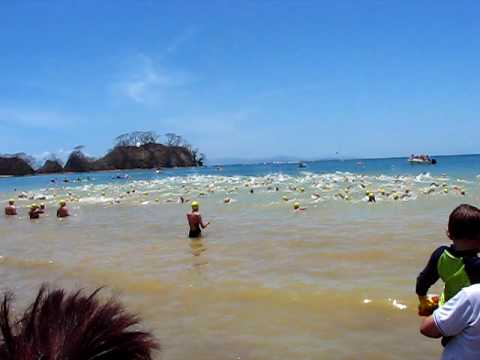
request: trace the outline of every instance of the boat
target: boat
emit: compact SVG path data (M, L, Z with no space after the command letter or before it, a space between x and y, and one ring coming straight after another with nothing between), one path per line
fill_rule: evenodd
M437 160L430 157L431 156L425 155L411 155L409 159L408 160L409 163L413 165L415 164L424 165L435 165L437 162Z

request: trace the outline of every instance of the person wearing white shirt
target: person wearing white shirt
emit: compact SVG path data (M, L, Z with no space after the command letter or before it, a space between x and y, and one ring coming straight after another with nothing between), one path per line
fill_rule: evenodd
M420 328L420 332L424 335L432 338L449 337L453 337L446 345L442 355L442 360L476 360L480 359L480 284L475 284L463 289L455 296L438 309L431 316L423 318Z

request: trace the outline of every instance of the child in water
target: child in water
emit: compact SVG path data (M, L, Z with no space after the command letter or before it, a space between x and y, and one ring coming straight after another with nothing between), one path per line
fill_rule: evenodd
M189 238L199 238L201 235L201 229L205 229L210 224L209 222L205 223L204 224L201 215L199 211L199 205L197 201L193 201L191 205L192 210L191 212L187 214L187 217L189 225Z
M480 249L480 209L470 205L464 204L454 209L449 218L447 235L454 243L450 246L441 246L433 252L428 263L423 271L418 275L416 285L416 290L419 300L419 316L428 316L432 314L434 310L456 295L462 288L470 286L471 284L480 283L480 258L476 255ZM444 283L444 290L437 304L426 296L429 289L440 277Z
M8 201L8 205L5 208L5 215L10 216L17 215L16 207L15 206L15 200L11 199Z

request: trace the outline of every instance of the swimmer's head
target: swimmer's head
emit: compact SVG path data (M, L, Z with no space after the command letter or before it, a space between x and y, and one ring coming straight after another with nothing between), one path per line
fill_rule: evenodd
M295 202L293 206L295 210L297 210L301 207L300 206L299 202Z
M191 204L192 211L193 210L198 210L199 208L199 203L197 201L193 201Z
M43 209L45 208L45 204L44 203L40 203L40 208Z
M9 205L14 205L15 204L15 200L13 199L9 199L8 201Z
M33 210L38 209L39 206L35 203L33 204L31 204L30 209Z
M61 207L66 206L66 201L65 200L61 200L59 203L59 204Z

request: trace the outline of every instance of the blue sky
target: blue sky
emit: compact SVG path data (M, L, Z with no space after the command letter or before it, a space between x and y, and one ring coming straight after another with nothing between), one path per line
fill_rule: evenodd
M64 154L77 144L85 145L88 154L99 155L112 146L112 139L121 133L137 130L180 133L212 159L228 157L254 158L284 155L310 158L340 155L366 157L407 155L413 152L440 153L479 153L480 115L480 1L305 1L141 1L36 1L0 1L0 153L25 152L39 156L47 152Z

